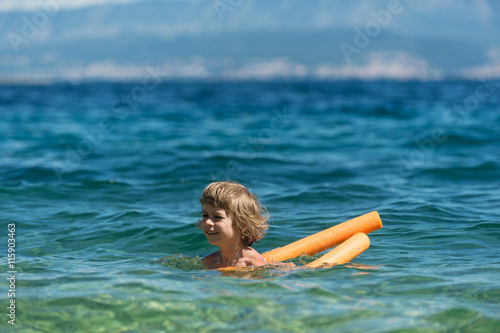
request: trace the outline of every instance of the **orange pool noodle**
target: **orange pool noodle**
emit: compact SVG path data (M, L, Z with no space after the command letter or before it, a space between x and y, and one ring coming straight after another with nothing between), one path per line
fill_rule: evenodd
M367 235L363 233L357 233L341 244L321 257L312 262L304 265L310 267L318 267L327 264L333 265L338 264L342 264L346 263L350 261L356 257L364 251L370 246L370 241Z
M367 234L378 229L382 228L382 223L378 212L373 211L322 231L299 240L283 247L277 248L262 254L262 256L266 262L281 261L297 257L304 253L307 255L313 255L333 247L342 243L357 233L362 233Z

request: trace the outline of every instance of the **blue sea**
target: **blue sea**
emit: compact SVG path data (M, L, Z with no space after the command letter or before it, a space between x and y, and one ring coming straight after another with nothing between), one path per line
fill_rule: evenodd
M267 332L500 332L500 83L485 81L402 82L390 81L323 81L215 82L149 80L127 83L95 82L0 86L0 210L3 278L1 293L2 313L0 332ZM378 211L385 227L370 234L371 247L348 264L328 268L299 269L320 255L293 258L298 269L287 270L265 266L254 271L226 273L202 268L200 258L215 251L196 224L201 215L199 196L210 182L229 179L245 184L271 213L269 233L253 248L263 253L371 211ZM8 261L9 238L15 239L15 260ZM10 276L15 275L14 296L9 296ZM15 299L14 326L9 303Z

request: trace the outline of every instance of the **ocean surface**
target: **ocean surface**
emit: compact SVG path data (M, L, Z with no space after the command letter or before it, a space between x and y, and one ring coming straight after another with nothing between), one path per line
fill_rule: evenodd
M334 82L158 82L153 78L138 83L98 83L0 86L0 209L3 279L1 284L2 332L500 332L500 83L473 81L439 82L344 81ZM202 216L198 201L204 187L213 181L232 179L242 183L258 196L271 215L269 232L254 248L263 253L373 210L378 211L385 227L370 234L371 247L349 264L317 269L299 269L319 255L294 259L299 268L291 271L266 266L250 272L228 274L202 268L199 258L214 251L195 222ZM15 238L15 262L7 266L8 238ZM8 322L10 300L15 299L15 326ZM15 297L8 296L11 281L9 271L15 271ZM15 235L9 236L8 225L15 224Z

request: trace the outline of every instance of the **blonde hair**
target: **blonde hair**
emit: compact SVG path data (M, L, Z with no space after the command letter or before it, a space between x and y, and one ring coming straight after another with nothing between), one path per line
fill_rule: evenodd
M222 182L215 182L208 185L204 190L200 199L201 206L208 204L215 207L224 209L233 222L233 228L242 234L242 240L246 245L250 246L255 242L264 237L265 232L268 228L267 222L269 215L265 207L261 205L257 197L253 194L244 186L235 182L226 181Z

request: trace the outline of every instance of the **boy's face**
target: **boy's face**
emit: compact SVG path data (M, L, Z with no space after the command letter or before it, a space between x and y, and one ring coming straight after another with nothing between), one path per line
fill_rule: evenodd
M228 246L233 244L236 242L241 242L241 233L235 230L234 231L232 219L226 214L224 209L216 207L207 204L203 206L201 226L208 241L211 245L222 246Z

